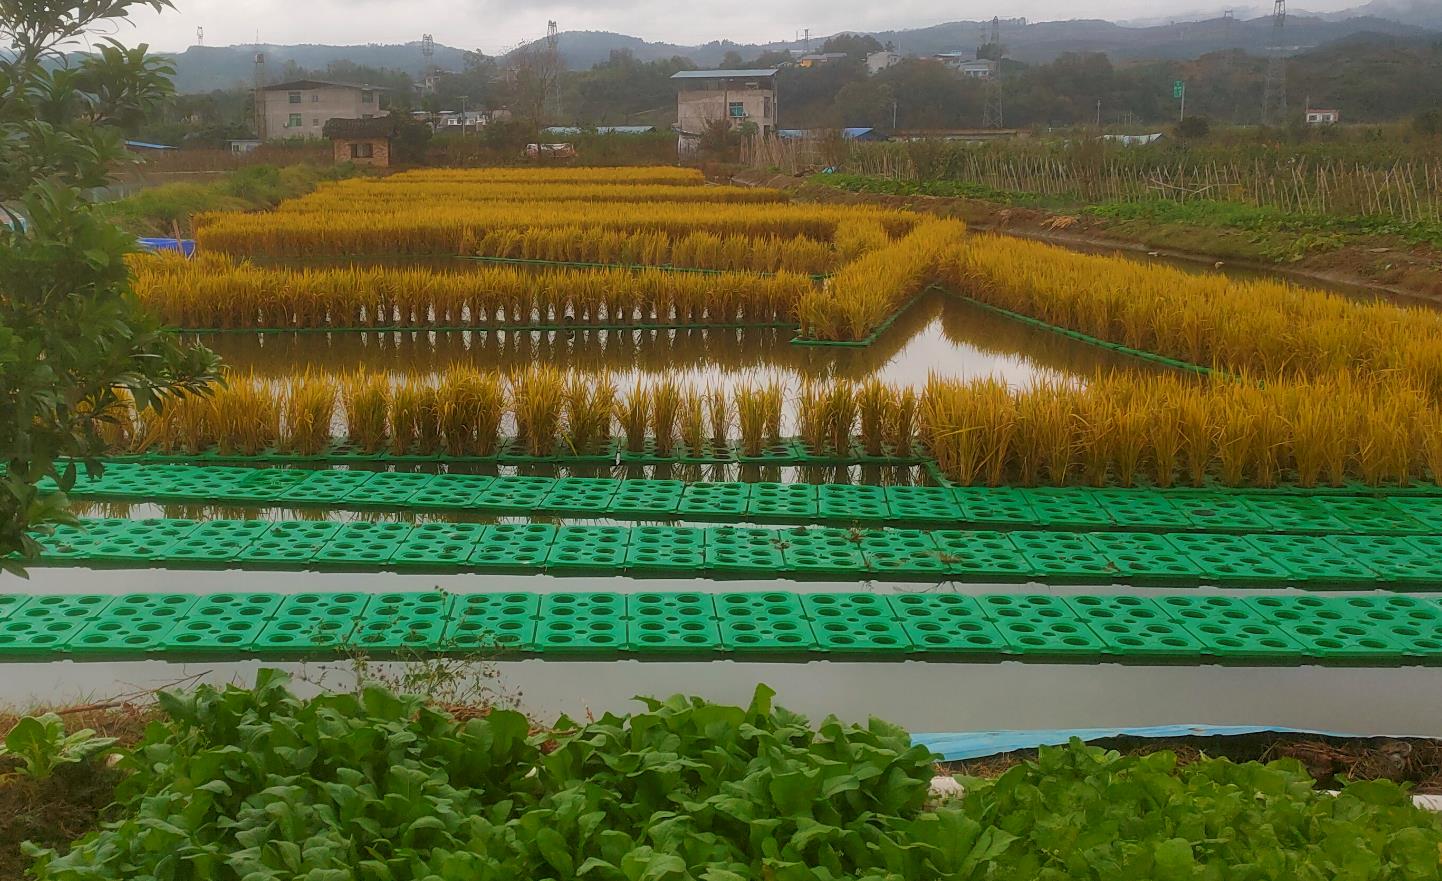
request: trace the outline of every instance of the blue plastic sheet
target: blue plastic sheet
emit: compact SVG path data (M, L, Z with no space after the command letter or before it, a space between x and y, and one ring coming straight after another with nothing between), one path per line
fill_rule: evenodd
M149 250L160 251L176 251L187 257L193 256L195 249L195 241L187 239L143 237L138 240L141 246Z
M1128 728L1099 728L912 734L913 743L928 747L948 761L972 759L1043 746L1067 744L1074 737L1087 742L1117 737L1171 738L1192 736L1219 737L1271 733L1339 737L1357 737L1361 735L1315 730L1260 726L1223 726L1194 724ZM1374 735L1381 737L1422 737L1426 735Z

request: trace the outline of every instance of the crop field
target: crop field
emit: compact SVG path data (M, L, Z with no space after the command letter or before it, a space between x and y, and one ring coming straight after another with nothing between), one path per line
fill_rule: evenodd
M195 257L132 256L138 298L178 330L213 342L231 363L226 380L201 397L98 413L110 467L65 486L83 519L41 539L41 567L280 570L305 580L332 571L466 575L460 594L406 589L383 595L306 591L325 610L311 614L281 594L255 594L254 613L193 604L163 628L105 611L116 597L56 606L37 593L0 612L0 655L182 657L188 647L226 657L365 651L494 652L603 661L658 656L1072 662L1393 666L1442 658L1442 568L1442 318L1431 310L1368 302L1272 280L1228 277L968 232L963 223L895 210L797 204L772 191L712 185L688 169L423 170L329 185L270 212L203 217ZM576 574L611 579L604 591L553 585ZM726 592L715 583L749 578L752 589ZM508 572L504 602L491 576Z

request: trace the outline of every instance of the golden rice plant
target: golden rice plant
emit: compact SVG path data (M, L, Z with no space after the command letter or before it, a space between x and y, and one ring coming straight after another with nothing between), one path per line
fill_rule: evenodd
M567 377L563 396L567 442L574 453L587 453L597 449L610 438L617 391L609 372L596 375L572 373Z
M731 414L726 390L724 386L716 386L706 391L706 413L711 439L718 449L723 449L730 439Z
M555 450L561 422L565 396L566 378L563 372L551 365L534 364L512 375L510 398L519 441L529 456L550 456Z
M1146 458L1150 463L1153 481L1159 487L1168 488L1174 485L1180 463L1183 442L1180 397L1188 392L1168 383L1152 381L1145 397L1148 405L1144 413Z
M627 450L633 452L644 452L647 430L650 423L652 398L650 390L639 378L630 389L619 397L615 405L616 420L624 436Z
M315 455L325 450L332 439L332 427L336 403L336 384L327 376L307 372L290 378L283 392L282 403L283 413L281 441L285 449L301 455Z
M739 439L742 453L748 456L759 456L767 445L767 432L769 411L768 389L747 381L737 386L733 392L738 420Z
M681 391L672 379L663 379L650 387L652 423L656 450L659 455L670 455L675 446L681 403Z
M914 389L906 387L896 396L895 405L891 410L891 416L887 424L887 440L896 456L907 456L912 453L918 428L919 416L919 397Z
M762 410L765 444L774 445L780 442L786 389L780 381L772 380L761 386L760 392L761 396L760 405Z
M437 390L437 423L445 452L452 456L493 452L497 441L504 410L504 389L498 375L455 364L441 377Z
M341 377L341 393L346 417L347 435L350 442L363 452L379 452L385 448L388 432L391 384L385 375L362 370Z
M563 168L547 167L429 168L405 171L379 179L379 183L404 189L417 184L476 185L525 185L531 187L544 187L562 185L682 185L700 187L706 183L703 172L697 168L673 166L637 166L603 167L572 166Z
M706 413L705 409L706 397L694 387L688 387L682 391L678 412L678 431L681 442L690 456L694 458L700 456L706 448Z
M1214 403L1204 395L1191 395L1180 398L1178 411L1181 434L1181 450L1187 476L1191 485L1200 487L1205 484L1209 467L1217 450L1220 429L1221 413L1213 409Z
M888 425L893 421L896 404L896 392L876 377L871 377L862 383L856 392L856 402L859 413L861 442L864 452L869 456L882 456L885 451Z
M854 385L848 381L835 381L825 391L824 406L825 434L831 448L836 454L844 456L849 455L857 417L857 405Z
M795 415L797 436L804 442L809 452L819 456L825 449L828 432L826 387L808 380L801 385L795 404Z
M229 375L225 388L216 391L208 409L212 420L212 428L220 453L253 456L279 445L281 434L281 396L271 383L252 374L244 377Z

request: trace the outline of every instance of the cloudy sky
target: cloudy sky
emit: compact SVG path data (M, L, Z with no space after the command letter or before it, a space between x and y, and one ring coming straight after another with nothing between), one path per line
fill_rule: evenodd
M534 4L509 0L221 0L174 0L175 8L162 13L141 12L116 36L126 43L147 42L159 50L182 50L196 42L196 27L204 27L206 45L230 45L256 42L275 44L306 43L409 43L429 31L439 43L493 54L544 34L548 18L557 20L563 30L607 30L635 35L649 40L691 44L726 38L742 43L792 39L803 27L818 35L845 30L883 30L925 26L944 21L981 19L996 14L1046 20L1086 17L1118 20L1172 16L1191 18L1235 7L1239 15L1260 8L1259 0L1162 0L1091 0L1083 5L1065 0L1018 0L1001 6L968 0L960 5L942 0L893 0L883 3L854 0L778 0L750 5L729 0L574 0L539 0ZM1331 11L1361 4L1362 0L1306 0L1307 9Z

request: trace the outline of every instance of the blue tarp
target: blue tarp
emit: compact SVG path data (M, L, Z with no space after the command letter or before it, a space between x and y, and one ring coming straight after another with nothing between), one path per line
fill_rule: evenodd
M175 238L141 238L137 240L143 248L155 251L177 251L188 257L193 256L195 249L195 241Z
M1169 738L1198 736L1203 737L1220 737L1271 733L1337 737L1356 737L1360 735L1315 730L1260 726L1224 726L1192 724L1131 728L1107 728L1001 731L921 734L912 734L913 743L928 747L948 761L980 758L1020 750L1032 749L1045 745L1063 745L1075 737L1087 742L1118 737ZM1379 737L1400 738L1427 737L1415 735L1375 735Z

